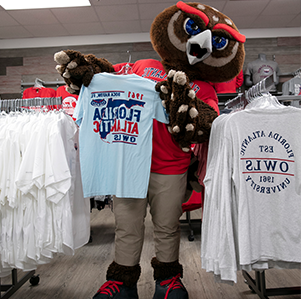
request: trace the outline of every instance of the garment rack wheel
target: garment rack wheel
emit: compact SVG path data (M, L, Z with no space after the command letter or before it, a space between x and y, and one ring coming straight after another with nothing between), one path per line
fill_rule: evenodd
M37 275L33 275L30 279L29 281L32 286L35 286L39 284L40 279L39 274Z

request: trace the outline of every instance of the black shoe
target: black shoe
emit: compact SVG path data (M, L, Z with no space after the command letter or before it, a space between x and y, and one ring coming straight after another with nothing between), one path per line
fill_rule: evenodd
M163 280L158 279L156 282L156 286L155 293L153 299L188 299L188 293L186 289L182 283L180 279L180 274L179 274L175 276L174 277Z
M103 284L94 296L93 299L139 299L138 297L137 288L137 284L133 287L128 287L123 285L123 282L116 281L112 280L108 280L107 282Z

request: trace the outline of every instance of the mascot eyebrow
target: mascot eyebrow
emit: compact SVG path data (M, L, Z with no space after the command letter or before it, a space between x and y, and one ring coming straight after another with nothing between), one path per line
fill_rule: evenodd
M238 32L231 27L225 24L217 24L213 27L213 31L215 29L223 29L233 36L238 42L244 43L246 41L246 37Z
M207 15L201 11L193 7L192 7L185 3L181 1L179 1L176 6L181 10L187 13L196 15L200 17L204 22L206 26L209 24L209 19ZM234 29L232 27L225 24L217 24L213 27L213 31L215 29L222 29L228 32L231 36L239 42L243 43L246 41L246 37Z
M197 9L192 7L181 1L179 1L176 6L183 11L190 14L194 14L198 16L204 21L206 26L208 25L209 21L209 19L207 15L201 11Z

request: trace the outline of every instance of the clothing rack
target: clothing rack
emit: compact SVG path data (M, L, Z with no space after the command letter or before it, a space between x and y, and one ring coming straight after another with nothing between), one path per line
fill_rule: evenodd
M16 111L31 110L30 107L40 107L47 106L45 107L52 106L61 106L62 104L62 97L48 97L46 98L35 98L21 99L17 99L1 100L0 103L0 111L10 112L12 111Z
M50 85L59 87L60 85L64 85L67 83L64 81L59 81L58 79L55 81L44 81L40 79L39 79L42 84L46 86L50 86ZM21 84L21 87L29 87L34 86L36 82L24 82L22 80Z
M265 93L269 91L274 85L275 82L277 81L275 72L273 74L267 77L253 86L248 90L243 93L239 94L238 96L233 99L230 100L225 103L225 108L230 109L235 108L239 108L237 107L243 108L255 98L261 94L261 93Z
M265 275L265 270L255 270L255 280L244 270L242 271L243 276L250 289L254 292L262 299L268 299L268 296L290 295L295 294L301 294L301 287L299 286L294 287L276 288L266 288ZM233 99L226 102L225 107L230 109L232 108L239 107L243 108L255 98L259 96L263 93L268 92L271 88L276 79L274 73L272 75L264 79L252 87L247 91L243 94L239 95ZM294 73L300 72L301 68Z
M119 75L125 75L133 73L132 71L132 67L130 66L131 60L131 54L129 50L127 50L127 52L129 56L128 62L117 72L114 74Z
M54 106L55 105L59 106L62 105L62 97L52 97L50 98L40 98L22 99L18 99L0 100L0 112L4 111L8 113L12 111L16 111L31 110L30 107ZM29 280L32 286L39 284L39 275L35 275L35 270L32 270L22 276L22 278L18 280L17 269L11 269L11 284L1 284L1 278L0 278L0 299L7 299L11 297L23 284ZM4 291L4 295L1 295Z
M295 76L300 74L301 72L301 68L299 68L292 74Z
M265 271L263 270L256 270L255 273L255 279L254 279L244 270L242 270L243 277L245 278L245 282L248 284L250 289L254 292L262 299L266 299L270 298L267 296L275 296L288 295L301 294L301 287L299 286L294 287L272 288L266 288L265 275Z
M11 284L1 284L1 277L0 280L0 298L3 299L7 299L11 297L28 279L32 286L37 285L39 282L39 275L35 275L35 270L33 270L24 275L19 281L18 278L17 270L13 269L11 274L12 282ZM3 296L1 294L3 292L5 292Z

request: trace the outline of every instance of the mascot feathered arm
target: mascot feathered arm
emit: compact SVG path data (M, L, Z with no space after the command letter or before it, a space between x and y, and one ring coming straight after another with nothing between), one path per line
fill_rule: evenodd
M93 77L93 75L102 72L114 72L113 66L110 62L103 58L98 58L92 54L84 55L78 51L70 50L66 50L55 53L54 58L55 62L59 64L56 67L57 70L61 75L68 86L67 92L74 94L79 94L80 89L82 84L87 87L90 83Z
M197 98L194 90L190 87L188 78L184 72L171 70L168 74L167 80L156 84L156 89L160 94L160 98L162 99L162 103L169 115L169 124L168 129L173 137L179 144L183 151L189 152L191 144L200 143L207 141L209 137L213 120L219 115L211 106Z

